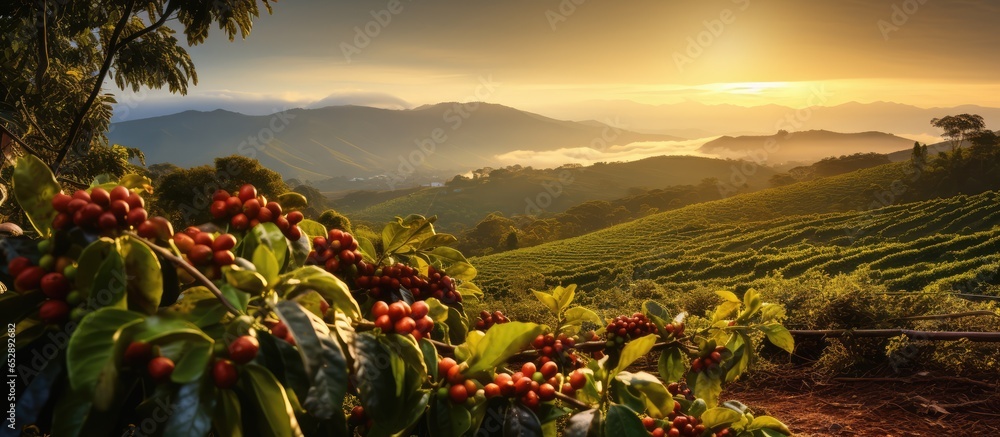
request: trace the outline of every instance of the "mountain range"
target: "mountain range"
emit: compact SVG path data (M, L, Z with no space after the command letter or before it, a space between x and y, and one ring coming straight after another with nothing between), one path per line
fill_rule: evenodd
M619 130L601 123L563 121L495 104L442 103L404 110L394 110L357 106L336 106L314 109L293 109L266 116L252 116L221 110L207 112L193 111L113 124L109 137L111 142L140 148L150 163L169 162L184 167L210 163L213 157L240 154L257 158L265 166L279 172L286 178L318 180L334 177L359 178L388 175L390 181L406 179L416 173L431 173L442 179L477 168L502 165L495 156L518 150L543 151L602 144L611 134L621 144L643 141L674 141L677 137Z

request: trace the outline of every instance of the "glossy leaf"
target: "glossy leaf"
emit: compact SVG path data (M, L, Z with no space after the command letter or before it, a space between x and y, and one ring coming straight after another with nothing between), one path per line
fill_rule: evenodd
M766 334L767 337L770 342L789 353L792 353L794 349L794 340L789 331L783 326L779 324L768 324L766 325L760 325L759 329Z
M343 281L332 274L316 266L305 266L282 275L278 279L274 287L275 291L284 296L308 290L315 290L329 302L331 307L344 313L352 319L361 318L360 307L351 294L347 286Z
M646 410L650 416L661 418L665 417L673 411L674 405L674 399L662 382L652 375L644 372L631 373L629 372L621 372L616 378L629 387L643 396Z
M592 409L575 414L569 418L565 430L565 437L599 437L604 434L601 432L603 423L601 411L596 409Z
M607 417L605 421L605 436L609 437L613 436L617 437L621 436L628 437L648 437L649 435L642 423L640 418L630 409L624 406L615 404L610 406L607 413Z
M108 364L117 358L113 354L118 335L124 328L143 322L142 314L114 308L101 308L83 318L70 338L67 348L67 371L71 388L90 398L93 395L103 371Z
M215 391L216 400L215 407L212 411L212 427L218 435L236 437L243 437L241 420L242 416L240 400L235 391L219 389Z
M47 237L52 235L52 223L57 214L52 205L52 199L61 189L53 174L45 163L33 155L28 154L19 158L15 165L12 177L13 191L18 204L40 236Z
M86 246L80 254L78 258L77 274L75 280L76 289L80 291L83 298L88 297L99 270L112 251L117 251L115 241L109 238L101 238Z
M257 429L263 435L280 437L289 436L301 436L302 434L284 388L268 370L252 363L244 366L238 384L242 391L253 397L260 414L255 416L259 425Z
M785 435L790 435L792 434L789 428L784 424L775 418L770 416L759 416L754 418L747 428L748 431L763 430L773 430Z
M504 437L542 437L543 434L540 420L532 411L519 402L514 402L507 410L504 421L503 430Z
M727 427L732 424L738 422L742 419L743 415L731 409L723 407L714 407L716 408L711 408L702 414L700 418L706 428L712 429L716 428Z
M677 347L670 347L663 350L658 361L658 369L661 377L664 381L671 382L675 382L680 381L687 369L686 362L686 358L682 351Z
M261 275L264 279L266 284L270 285L275 283L280 273L280 266L272 250L267 245L260 245L253 251L252 260L257 269L257 273Z
M324 225L320 223L313 220L308 219L304 219L297 225L303 233L311 237L322 237L326 238L328 235L328 231Z
M195 381L181 385L178 389L165 425L163 437L174 437L201 436L208 434L212 427L212 413L215 409L217 401L216 394L210 388L210 381Z
M432 436L453 437L461 437L471 426L471 416L468 410L462 405L455 405L446 397L435 397L431 404L430 412L428 414L428 428Z
M560 312L558 303L555 299L550 293L536 290L532 290L532 292L538 301L542 303L554 316L558 316Z
M87 299L87 308L99 308L103 307L123 309L127 309L127 274L125 268L124 260L117 250L111 250L97 271L94 282Z
M163 277L161 273L161 266L155 254L145 245L127 236L120 239L120 247L124 259L125 269L128 275L127 289L129 309L151 315L157 312L163 292Z
M323 420L331 418L335 414L340 414L339 406L346 393L347 387L347 367L346 360L338 342L334 339L329 329L323 320L305 309L294 301L282 301L277 304L278 314L296 341L307 375L310 379L310 387L303 405L313 416Z
M610 374L611 378L627 368L637 360L650 352L657 339L656 334L651 334L632 340L625 345L621 352L619 362Z
M463 280L473 280L477 274L477 270L458 250L448 247L438 247L427 252L433 259L440 260L445 266L445 270L452 278Z
M496 367L513 355L528 347L531 341L544 331L541 326L533 323L515 322L494 325L485 335L472 351L468 373L474 373Z

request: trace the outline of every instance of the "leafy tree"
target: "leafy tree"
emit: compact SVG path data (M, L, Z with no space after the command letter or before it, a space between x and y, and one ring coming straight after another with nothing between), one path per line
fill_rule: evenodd
M209 221L211 217L207 208L215 191L221 189L231 192L238 190L240 186L248 183L254 185L259 193L270 199L289 191L279 173L261 166L259 161L239 155L232 155L227 157L217 158L214 167L205 165L187 169L178 170L163 176L157 187L157 204L163 210L155 212L161 213L174 222L200 223Z
M321 213L323 211L327 210L329 206L326 198L319 190L309 185L301 184L290 184L295 187L292 191L303 195L308 200L308 206L301 211L308 217L318 217ZM287 182L293 182L291 180Z
M329 229L339 229L348 232L352 232L352 228L350 220L345 216L332 209L328 209L321 214L318 218L317 221Z
M34 1L18 0L0 3L0 93L0 121L24 141L18 144L20 151L39 157L59 174L81 180L88 166L73 165L72 161L83 161L87 155L106 145L114 98L103 90L105 79L110 77L119 89L167 88L172 92L184 94L198 80L193 63L175 35L175 27L183 31L188 46L202 43L208 35L210 27L216 23L231 41L238 35L246 38L259 12L256 0L151 0L143 2L132 0L101 0L88 2L59 0ZM261 0L267 11L271 11L269 0ZM171 28L162 25L168 21L176 22Z
M985 123L982 116L971 114L960 114L955 116L946 116L942 118L935 118L930 121L930 125L944 130L943 137L948 139L952 147L953 153L966 140L975 136L985 129Z

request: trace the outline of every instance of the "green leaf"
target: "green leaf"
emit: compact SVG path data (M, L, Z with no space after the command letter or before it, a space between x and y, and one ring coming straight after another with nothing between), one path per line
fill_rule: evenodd
M457 309L448 305L448 316L445 322L448 327L449 341L453 344L457 344L468 338L469 330L463 314Z
M532 340L544 331L541 326L533 323L514 322L494 325L476 345L469 360L470 366L466 374L471 374L496 367L513 355L527 348Z
M238 383L242 391L253 396L260 414L252 416L257 418L258 424L257 430L264 435L280 437L287 436L301 436L302 434L286 393L283 387L267 369L255 364L251 363L243 366L243 371Z
M115 308L101 308L84 317L69 340L67 352L67 371L71 388L92 398L99 382L103 377L112 380L117 379L117 374L102 376L110 370L116 369L114 362L118 357L114 355L115 345L123 329L143 321L142 315L137 313Z
M228 285L242 291L245 294L259 295L268 289L268 285L274 283L268 281L264 276L255 271L243 268L236 264L234 264L222 268L222 273ZM264 246L258 246L259 249Z
M240 243L240 250L238 251L241 257L251 260L257 247L262 245L267 246L275 257L279 266L283 268L287 262L289 249L287 240L276 224L270 222L266 223L261 223L251 229Z
M553 290L552 294L557 304L558 309L556 313L560 313L568 308L572 304L575 294L576 284L571 284L566 287L558 286Z
M108 255L98 270L91 290L87 298L87 308L99 308L104 307L123 309L127 309L127 299L126 288L128 283L124 260L117 250L112 250Z
M451 246L458 242L458 240L455 236L448 234L436 234L421 240L415 249L422 250L444 246Z
M755 418L747 427L747 431L763 430L766 429L777 431L785 435L791 435L792 433L787 426L775 418L770 416L760 416Z
M679 347L671 347L662 351L658 363L658 369L661 377L664 381L673 382L680 381L687 369L686 364L685 356L682 352Z
M741 304L737 302L726 301L717 306L716 310L713 314L712 321L715 322L727 319L732 317L739 309Z
M296 192L287 192L277 196L276 200L282 208L283 211L290 211L299 210L307 207L308 203L307 198L301 194Z
M279 276L280 268L277 259L272 251L268 246L260 245L254 251L252 257L252 261L257 269L257 273L261 275L264 279L266 284L274 284Z
M239 289L229 284L223 284L219 289L223 297L233 306L241 311L247 311L248 306L251 295L246 292Z
M317 266L304 266L280 276L273 289L283 296L308 290L314 290L329 302L332 308L342 312L352 319L356 319L361 317L360 307L351 294L346 284L339 278Z
M708 429L727 427L741 420L743 415L738 412L728 408L722 407L716 407L708 410L701 415L702 424Z
M643 303L643 312L648 316L654 316L659 318L662 320L670 320L670 316L668 312L665 308L655 301L648 300Z
M695 374L695 383L692 388L694 395L699 398L704 400L707 407L714 407L718 404L722 389L721 385L722 383L720 375L716 372L703 371Z
M52 223L57 214L52 205L52 198L61 191L60 186L47 165L38 158L32 155L26 155L19 158L15 165L12 177L13 191L18 204L25 213L30 222L40 236L47 238L52 235Z
M428 417L428 428L431 436L461 437L471 426L471 415L465 406L452 404L447 397L435 397L432 403Z
M761 316L761 322L765 323L772 322L779 322L786 317L786 311L783 305L770 303L766 303L762 305Z
M216 405L213 410L212 419L212 427L216 431L217 435L235 437L242 437L242 418L240 400L235 391L231 390L221 390L216 390Z
M789 331L782 325L775 323L773 324L761 325L757 327L765 334L770 342L789 353L792 353L794 349L794 340Z
M358 242L359 248L363 255L364 260L367 262L374 262L376 258L377 253L375 248L373 244L369 239L362 237L355 236L356 241Z
M425 252L430 256L439 260L444 264L446 273L453 278L466 281L474 279L477 274L477 270L458 250L448 247L437 247L432 250Z
M622 405L612 404L608 410L605 425L605 436L612 437L648 437L649 435L638 416L630 409Z
M210 388L210 382L206 381L195 381L181 385L177 391L174 402L166 423L163 437L173 437L202 436L208 434L212 426L212 412L216 407L216 399L215 394Z
M370 332L358 334L355 341L357 354L354 361L358 388L362 404L376 425L369 435L384 435L395 434L409 427L423 414L430 397L426 391L419 388L426 379L422 356L410 337L393 336L377 336ZM395 366L402 366L402 377L393 376Z
M88 297L93 284L99 270L112 251L117 251L115 240L105 237L97 240L86 246L80 254L77 263L77 273L75 281L76 289L80 291L83 298Z
M150 315L155 314L159 306L161 297L163 293L163 277L161 273L161 266L155 254L145 245L127 236L120 239L120 249L124 258L125 269L129 278L127 282L128 305L129 309L146 313Z
M673 411L675 401L665 386L653 375L643 372L632 373L628 372L621 372L615 378L643 395L645 408L649 415L657 418L661 418L665 417Z
M565 311L564 316L564 324L573 327L578 331L584 322L589 322L599 326L602 325L602 321L598 315L588 308L580 306L576 306Z
M432 375L438 375L438 365L439 357L435 346L427 339L425 338L420 340L419 345L424 361L427 374Z
M311 381L309 390L303 405L313 416L323 420L329 419L335 414L341 414L340 405L347 391L348 378L346 359L339 344L332 335L330 329L323 320L305 309L294 301L282 301L277 304L277 312L295 339L307 374Z
M325 226L318 222L308 219L304 219L297 225L303 233L311 237L322 237L326 238L328 235L328 231Z
M739 298L733 293L729 291L724 290L720 290L715 293L720 297L726 302L739 303L741 302Z
M611 373L609 378L613 378L619 373L627 368L635 361L649 353L656 342L657 338L656 334L650 334L639 338L632 340L626 344L621 353L618 363Z
M211 360L214 341L206 341L203 337L196 335L186 335L178 337L176 341L182 342L184 347L180 357L175 359L176 364L174 370L171 374L171 379L174 383L183 384L193 383L202 377L206 371Z
M504 437L542 437L543 434L540 421L536 415L529 409L519 402L514 402L507 410L504 421L503 430Z
M598 437L602 435L601 430L603 422L600 410L592 409L574 414L568 421L565 430L565 437Z
M554 316L558 317L560 313L558 303L552 295L547 292L535 290L531 290L535 296L541 303L547 307Z
M144 190L151 189L152 182L150 178L139 174L132 173L121 176L114 184L123 186L131 190Z

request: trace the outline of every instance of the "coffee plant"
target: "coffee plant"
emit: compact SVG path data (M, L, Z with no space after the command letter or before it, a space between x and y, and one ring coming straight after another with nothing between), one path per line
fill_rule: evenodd
M414 215L392 221L382 229L378 244L303 218L297 207L265 199L249 184L235 193L216 192L210 207L214 221L175 232L167 219L145 216L143 196L153 191L145 177L127 176L118 181L97 180L87 189L65 195L45 164L26 156L15 165L13 192L39 237L0 240L9 262L0 271L13 290L0 296L2 319L16 324L20 389L16 409L19 422L56 436L117 435L123 432L170 436L233 435L391 435L772 436L791 434L776 418L755 415L739 402L719 402L723 387L745 373L755 358L755 340L763 338L791 353L793 339L780 323L785 314L782 306L763 302L752 289L741 297L720 290L723 301L709 321L685 328L685 314L671 315L655 302L646 301L638 313L602 320L594 311L574 304L575 285L533 293L555 318L555 327L508 319L499 311L467 312L465 306L483 295L473 282L477 270L454 248L455 237L435 232L434 219ZM639 361L655 363L658 375L636 370Z

